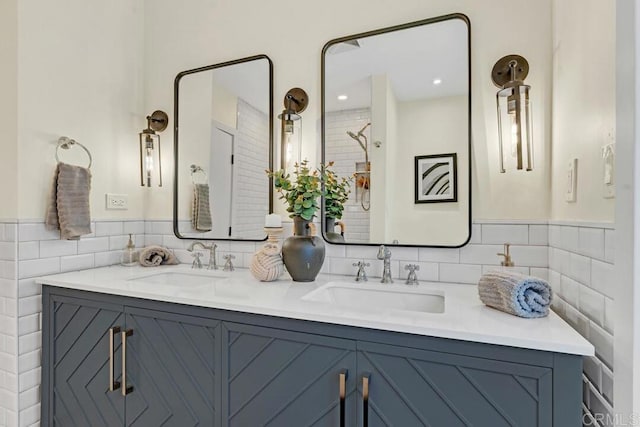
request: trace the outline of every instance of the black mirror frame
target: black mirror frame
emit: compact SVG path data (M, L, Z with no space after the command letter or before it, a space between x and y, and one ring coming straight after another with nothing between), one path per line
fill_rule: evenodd
M324 45L321 55L321 163L326 163L325 153L326 149L326 125L325 110L326 106L325 93L326 78L325 71L325 59L328 49L333 45L355 39L378 35L444 21L457 19L461 20L467 25L468 61L468 85L469 89L468 102L468 126L469 174L468 178L469 194L469 206L468 237L464 242L458 245L430 245L377 243L351 243L347 242L341 243L330 242L326 236L325 223L325 201L323 196L321 206L321 222L322 236L327 243L350 246L378 246L382 244L386 246L438 248L459 248L468 244L471 239L472 227L472 123L471 107L472 105L471 66L471 27L469 18L460 12L441 16L375 30L342 37L331 40Z
M174 81L174 118L173 122L174 126L173 130L174 144L174 175L173 198L173 228L174 234L178 239L209 241L228 241L253 242L266 241L268 236L266 236L262 239L242 239L220 238L206 238L186 237L181 235L178 226L178 175L179 155L178 151L179 145L179 131L178 127L179 119L179 109L178 105L179 97L179 84L181 79L188 75L257 60L266 59L269 69L269 169L273 169L274 153L274 123L273 96L274 92L273 85L273 62L267 55L261 54L239 59L183 71L177 74ZM269 214L273 212L273 179L268 177L268 197L269 203L268 210Z

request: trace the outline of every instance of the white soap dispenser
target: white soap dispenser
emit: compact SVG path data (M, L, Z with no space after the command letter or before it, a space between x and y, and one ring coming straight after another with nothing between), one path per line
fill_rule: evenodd
M134 266L138 263L138 253L135 248L135 244L133 242L132 238L132 234L129 234L129 239L127 244L122 254L121 261L121 265L129 267Z

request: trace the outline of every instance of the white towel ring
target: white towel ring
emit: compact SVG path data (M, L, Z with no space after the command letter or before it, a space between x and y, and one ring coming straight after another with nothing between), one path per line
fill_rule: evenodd
M196 184L196 180L194 179L194 175L198 173L202 173L204 177L204 179L203 183L207 184L207 174L205 170L201 167L194 164L192 164L191 166L190 164L191 176L191 180L193 184Z
M87 168L91 169L92 161L92 157L90 151L82 144L72 139L65 136L59 137L58 143L56 148L55 157L56 161L59 163L61 162L59 158L58 151L61 148L66 150L72 148L72 146L77 145L83 149L86 153L88 157L89 161Z

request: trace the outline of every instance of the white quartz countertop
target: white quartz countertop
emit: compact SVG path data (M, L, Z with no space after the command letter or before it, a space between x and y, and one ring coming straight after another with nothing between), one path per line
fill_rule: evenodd
M58 287L242 312L422 335L570 354L594 355L594 347L552 311L548 317L539 319L524 319L507 314L483 305L479 299L476 286L444 283L422 282L417 286L411 287L398 283L391 285L380 284L378 279L371 279L365 286L371 288L426 291L444 296L444 313L428 313L379 308L355 307L305 300L304 296L330 282L354 283L352 277L320 275L315 282L306 283L292 282L287 275L277 281L265 283L255 280L247 269L238 269L233 272L194 270L187 265L145 268L114 266L40 277L36 282ZM213 279L205 284L196 276L205 276Z

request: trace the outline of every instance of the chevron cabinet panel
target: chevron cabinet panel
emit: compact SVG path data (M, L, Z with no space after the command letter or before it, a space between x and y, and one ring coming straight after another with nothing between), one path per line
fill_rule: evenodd
M344 410L345 426L355 426L356 389L355 384L356 358L354 341L244 325L225 323L223 329L225 337L223 341L225 356L223 370L226 374L223 379L225 400L223 416L224 426L241 427L251 426L340 427L340 372L346 372Z
M506 426L529 427L554 425L551 418L552 392L552 370L548 368L428 351L394 347L371 343L358 342L358 370L362 375L369 374L369 403L368 408L369 426L484 426L499 427ZM358 417L363 418L364 406Z
M134 332L127 340L127 385L134 388L126 399L126 426L174 426L179 427L202 426L218 426L220 402L219 387L219 361L218 321L193 317L126 307L126 326Z
M54 338L54 344L51 349L51 363L55 369L50 371L49 380L52 386L45 390L51 398L45 425L70 426L109 426L122 425L124 421L124 403L119 394L119 390L109 392L109 328L123 326L125 320L120 307L106 305L100 306L85 300L61 299L50 303L51 321L48 326ZM114 365L120 365L119 344L113 351ZM116 375L115 381L120 377Z

